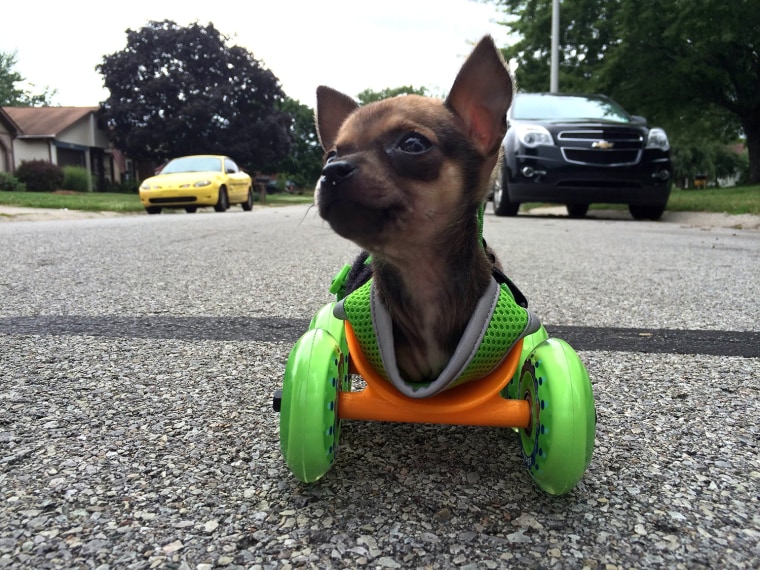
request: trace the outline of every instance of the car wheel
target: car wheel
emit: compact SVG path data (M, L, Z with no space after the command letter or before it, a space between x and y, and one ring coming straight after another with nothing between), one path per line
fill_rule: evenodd
M637 220L645 220L643 219L658 220L664 212L666 206L665 204L659 205L643 205L629 204L629 210L633 218Z
M516 216L519 209L519 203L514 203L509 200L507 189L507 168L506 164L503 160L500 171L495 177L492 188L493 200L493 210L495 215L500 216Z
M249 188L246 201L242 203L242 207L244 211L251 211L253 207L254 202L252 190L253 189Z
M229 202L227 193L226 188L222 187L219 190L218 200L213 209L217 212L222 212L226 211L229 207Z
M589 204L567 204L566 206L568 214L571 218L581 218L585 217L589 208Z
M197 211L197 206L189 206L185 208L185 211L188 213L196 213Z
M163 208L159 207L146 207L146 212L151 215L156 214L160 214Z

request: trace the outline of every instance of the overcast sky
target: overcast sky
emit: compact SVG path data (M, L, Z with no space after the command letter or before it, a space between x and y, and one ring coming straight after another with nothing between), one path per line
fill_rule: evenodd
M126 29L141 29L148 21L170 19L181 25L212 23L221 33L231 38L229 42L246 48L278 77L286 94L313 108L315 88L322 83L354 96L366 88L379 89L408 85L428 87L438 94L446 93L471 46L485 34L493 35L498 45L506 45L506 28L496 23L503 17L493 4L462 0L258 0L222 2L185 0L132 0L125 2L39 0L32 2L23 0L6 3L3 9L3 31L0 35L0 52L17 52L15 70L36 87L23 86L35 93L48 86L58 91L52 103L67 106L94 106L109 96L95 67L103 57L126 47Z

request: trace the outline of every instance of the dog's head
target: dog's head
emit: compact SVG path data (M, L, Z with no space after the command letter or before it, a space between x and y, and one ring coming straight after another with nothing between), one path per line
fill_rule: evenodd
M328 87L319 87L317 91L317 128L320 142L326 153L325 165L317 187L316 200L320 214L337 233L371 252L392 255L411 244L438 244L462 216L468 216L487 198L488 184L506 128L506 113L512 100L512 83L504 62L492 39L487 36L480 41L463 65L445 101L413 95L391 98L359 107L353 99Z

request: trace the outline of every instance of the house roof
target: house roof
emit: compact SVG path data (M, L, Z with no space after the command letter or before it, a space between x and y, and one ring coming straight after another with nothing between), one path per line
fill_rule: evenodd
M89 114L99 111L99 107L2 107L3 110L19 128L19 135L47 137L55 137L68 128Z
M0 122L4 123L9 130L11 131L14 136L17 134L20 129L13 119L5 112L4 108L0 108Z

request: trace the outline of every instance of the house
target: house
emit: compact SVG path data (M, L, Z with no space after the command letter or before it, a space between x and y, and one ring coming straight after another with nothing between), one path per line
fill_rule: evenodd
M19 128L16 124L1 107L0 110L0 172L14 172L14 166L13 142L19 132Z
M99 116L99 107L2 107L0 115L0 169L13 173L22 162L28 160L45 160L60 166L79 166L85 168L92 174L95 190L104 191L110 183L119 182L128 176L125 161L111 147L106 126ZM12 140L11 148L7 150L8 139Z

